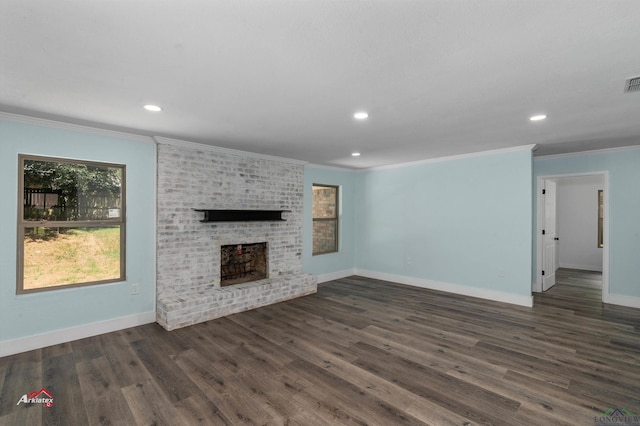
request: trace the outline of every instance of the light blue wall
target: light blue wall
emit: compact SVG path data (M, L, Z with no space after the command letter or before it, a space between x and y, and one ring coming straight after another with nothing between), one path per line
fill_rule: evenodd
M303 246L303 266L305 272L318 275L329 274L354 269L354 231L355 209L354 203L355 185L355 171L325 168L308 164L305 168L304 199L304 223ZM339 252L314 256L312 254L312 187L314 183L340 186L340 216L339 239Z
M609 245L610 265L609 282L610 294L640 297L640 189L640 148L623 150L588 153L551 158L535 158L534 163L534 177L567 174L609 171ZM532 264L536 266L536 254L534 250ZM531 274L535 280L535 268Z
M531 150L523 149L514 152L488 153L479 156L446 160L405 167L375 170L359 173L357 182L356 267L366 270L525 296L530 296L531 289L532 157Z
M141 313L154 312L155 306L155 144L146 141L87 133L80 131L29 124L0 118L0 191L3 200L0 212L0 221L4 228L3 237L0 243L0 342L23 338L64 329ZM126 164L127 218L127 280L124 282L22 295L16 295L16 265L18 177L18 154L28 154ZM140 295L131 295L131 284L139 284Z

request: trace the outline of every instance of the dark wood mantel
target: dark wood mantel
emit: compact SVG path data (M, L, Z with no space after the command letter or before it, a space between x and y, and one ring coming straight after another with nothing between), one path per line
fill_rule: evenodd
M231 222L254 221L285 221L282 217L282 213L291 211L289 210L223 210L201 209L193 209L196 211L204 213L204 219L200 222Z

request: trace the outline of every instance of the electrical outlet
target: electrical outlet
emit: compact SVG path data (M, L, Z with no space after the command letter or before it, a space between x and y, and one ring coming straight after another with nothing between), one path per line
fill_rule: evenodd
M137 295L140 293L139 290L139 284L137 283L132 283L131 286L131 294L133 295Z
M498 278L504 278L505 276L505 272L504 268L500 268L498 271Z
M412 263L412 259L411 257L407 257L406 263L407 265L411 265Z

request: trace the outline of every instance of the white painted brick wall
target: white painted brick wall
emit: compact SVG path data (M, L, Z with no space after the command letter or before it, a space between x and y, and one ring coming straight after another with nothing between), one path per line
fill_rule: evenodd
M185 306L163 303L176 297L193 295L203 290L205 295L214 292L224 293L225 288L220 288L220 245L241 244L267 241L268 245L268 271L272 284L271 294L261 293L263 305L290 296L285 280L278 287L276 278L302 275L303 166L268 159L247 157L230 153L158 143L157 244L157 290L159 323L166 322L168 308L183 312ZM283 215L285 222L223 222L201 223L203 214L192 209L242 209L291 210ZM182 312L173 320L173 325L193 323L194 318L209 318L206 313ZM231 307L236 302L217 299L216 303ZM309 294L309 285L299 292ZM241 301L241 306L250 306L251 302ZM241 297L236 290L230 294ZM187 299L182 304L190 303Z

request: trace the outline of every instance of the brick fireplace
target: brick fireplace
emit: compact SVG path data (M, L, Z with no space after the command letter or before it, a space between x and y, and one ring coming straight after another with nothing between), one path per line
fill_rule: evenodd
M316 278L302 272L303 163L161 138L157 138L158 145L157 244L157 320L164 328L171 330L254 308L317 292ZM283 210L283 221L201 222L204 214L193 209ZM258 256L260 261L248 260L250 253Z

